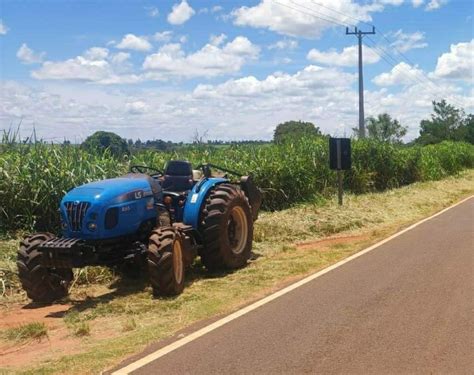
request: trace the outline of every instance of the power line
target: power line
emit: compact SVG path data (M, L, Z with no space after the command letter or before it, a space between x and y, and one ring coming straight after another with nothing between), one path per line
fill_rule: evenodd
M388 45L394 49L408 64L414 67L418 64L415 63L411 60L401 51L394 45L394 42L390 41L386 35L382 31L381 33L382 37L387 41ZM421 76L428 82L426 83L431 83L431 87L436 88L434 89L439 90L438 84L435 82L427 75L421 69L420 71ZM451 100L459 106L461 107L463 106L457 99L451 98ZM380 30L380 28L377 29Z
M314 4L338 14L339 14L352 19L360 23L365 23L363 24L369 25L375 28L386 42L389 47L395 50L402 59L398 59L394 58L390 52L381 47L379 48L383 50L382 54L384 54L393 60L397 66L403 59L404 61L415 68L417 64L407 57L401 50L397 48L393 41L389 40L386 33L385 33L378 27L374 25L345 13L333 8L320 3L314 0L311 0ZM417 75L414 77L419 83L424 84L431 84L430 87L432 89L439 90L438 84L435 82L420 69L421 78ZM452 96L450 100L451 100L459 106L461 107L464 105ZM387 59L380 55L378 56L382 57L388 63ZM376 42L372 41L374 42L376 48L378 47ZM411 79L413 78L409 75L406 75ZM426 82L421 81L422 77ZM369 37L370 41L372 39ZM395 66L390 63L390 65Z
M426 76L422 70L419 70L421 77L417 74L408 74L408 71L404 67L399 65L403 60L395 57L388 51L371 38L367 36L374 46L369 46L375 53L391 66L415 84L421 84L437 93L447 97L451 101L461 107L464 105L451 95L448 96L439 88L437 83L436 83ZM339 26L345 27L350 26L356 27L356 25L349 23L345 24L336 18L328 14L323 13L292 0L289 1L299 7L299 8L285 4L275 0L272 1L275 3L303 14L311 16ZM374 25L360 19L339 11L335 9L312 0L314 4L339 14L356 21L370 26L374 28L373 31L378 30L387 43L387 46L394 49L408 64L414 67L416 66L405 54L393 45L393 42L388 39L387 35ZM303 8L311 12L304 11L300 8ZM402 72L405 70L407 73Z
M351 26L355 26L351 24L346 24L341 21L338 19L332 16L318 11L304 5L296 2L292 0L290 0L290 2L303 8L321 15L326 16L324 17L329 18L333 21L329 21L337 25L344 27ZM318 17L313 14L312 15L316 17Z
M371 49L385 61L395 69L397 70L410 80L412 83L417 84L423 85L442 97L445 96L451 100L454 103L460 107L464 105L451 95L449 96L432 81L426 78L426 77L422 70L417 71L418 74L411 74L405 67L400 65L401 61L397 59L388 51L382 46L377 45L376 41L369 37L366 37L372 42L372 46L367 44ZM406 74L402 73L406 70ZM378 50L381 53L377 53ZM392 62L388 60L390 58Z
M311 0L313 3L319 6L327 9L334 12L344 16L352 19L359 23L362 23L367 25L371 27L375 27L374 25L360 19L352 16L348 14L342 12L333 8L332 8L320 3L313 0ZM357 26L355 25L350 25L353 26Z
M382 38L386 41L388 46L397 52L401 59L396 58L387 50L368 37L374 44L374 48L379 48L383 55L378 54L381 58L395 68L398 64L404 60L408 64L414 67L417 65L411 60L401 51L397 48L394 44L380 28L374 25L330 7L312 0L314 4L331 11L352 19L358 22L371 26L381 34ZM417 74L413 76L409 74L404 75L415 83L414 79L419 83L428 87L439 94L441 93L437 83L434 82L431 78L427 76L423 70L419 70ZM463 104L457 100L453 95L449 95L450 100L462 108ZM384 55L393 60L395 64L390 63ZM441 96L445 96L447 95L443 92ZM399 71L403 74L402 70Z
M313 17L318 18L327 22L338 25L339 26L346 27L347 25L341 23L333 18L332 20L318 16L313 13L306 12L298 8L290 6L290 5L279 2L280 1L273 0L273 2L280 5L285 7L296 11ZM301 4L293 3L299 5ZM304 7L308 9L310 8Z

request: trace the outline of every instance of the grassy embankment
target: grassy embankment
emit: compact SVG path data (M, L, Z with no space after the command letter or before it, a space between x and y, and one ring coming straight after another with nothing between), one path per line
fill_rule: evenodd
M469 170L440 181L418 183L385 192L346 196L344 207L338 207L335 199L319 199L314 203L308 202L292 208L272 213L263 213L256 225L255 235L254 258L247 267L232 273L209 275L197 261L187 276L188 283L183 294L175 298L153 299L146 281L112 278L109 284L77 285L73 288L66 315L60 319L68 329L65 334L78 340L74 354L58 351L44 363L39 357L16 369L28 373L96 373L119 362L121 358L142 349L150 342L168 337L197 321L232 311L292 281L336 262L408 225L474 193L474 170ZM16 240L0 242L0 269L14 269L13 263ZM7 314L19 306L15 302L26 301L21 295L15 293L1 299L4 305L2 313ZM50 326L47 333L52 341L59 329ZM84 335L80 338L77 332L82 326ZM329 237L338 239L320 241Z

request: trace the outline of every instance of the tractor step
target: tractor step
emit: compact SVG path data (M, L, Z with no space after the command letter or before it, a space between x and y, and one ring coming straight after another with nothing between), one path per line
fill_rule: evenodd
M187 232L193 230L193 227L191 225L187 225L181 222L177 222L179 223L173 223L173 227L184 232Z

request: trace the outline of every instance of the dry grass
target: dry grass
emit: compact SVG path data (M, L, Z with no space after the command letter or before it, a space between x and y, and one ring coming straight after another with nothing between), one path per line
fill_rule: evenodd
M267 242L295 241L309 239L322 238L343 232L356 233L361 230L365 231L399 223L408 222L441 208L454 201L460 196L466 195L473 191L474 177L474 171L468 171L457 177L452 177L441 181L418 183L381 193L372 193L360 195L345 195L344 204L341 208L335 200L303 205L290 209L272 213L263 213L256 226L255 237L257 242Z
M224 314L261 297L290 282L336 262L380 239L467 196L474 193L474 171L463 172L459 177L436 182L421 183L383 193L352 196L346 196L344 206L340 208L334 200L304 205L276 213L263 213L256 225L255 236L254 258L247 267L233 273L209 274L197 261L187 276L187 285L183 294L175 298L152 299L149 286L145 280L134 281L125 279L119 280L108 286L98 285L91 288L77 287L72 291L71 300L74 306L65 319L69 324L78 325L86 322L93 332L96 327L109 325L113 331L122 328L122 335L100 340L87 339L82 353L63 357L56 361L42 364L38 362L29 372L56 373L96 373L119 362L121 358L142 349L150 342L168 337L197 321L220 314ZM303 241L314 241L333 235L342 236L354 236L353 241L317 243L313 246L297 247L295 243Z

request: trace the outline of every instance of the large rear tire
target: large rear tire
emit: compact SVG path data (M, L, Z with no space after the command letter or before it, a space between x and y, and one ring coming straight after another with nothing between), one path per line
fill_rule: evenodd
M51 303L68 295L69 286L73 278L72 269L54 268L47 268L41 265L42 252L38 251L38 247L44 242L54 237L51 233L37 233L25 238L20 244L20 247L17 253L17 263L19 278L23 288L26 292L29 298L38 303Z
M242 267L246 264L251 254L253 235L253 222L250 205L243 191L235 185L229 184L221 184L212 190L209 195L202 213L202 218L201 231L203 238L204 247L201 251L201 258L202 262L208 270L227 269L234 269Z
M181 235L178 230L172 227L160 227L153 230L149 240L148 253L148 268L150 280L153 290L154 296L172 296L180 294L184 290L185 270L185 266L183 256L184 249Z

